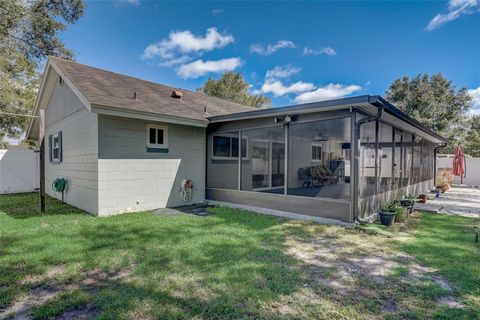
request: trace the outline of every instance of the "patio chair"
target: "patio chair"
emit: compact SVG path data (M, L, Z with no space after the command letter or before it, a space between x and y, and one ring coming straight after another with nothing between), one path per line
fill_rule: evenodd
M319 185L323 185L325 183L323 182L328 180L328 177L325 177L325 176L321 169L319 165L316 166L314 166L310 167L310 171L312 176L316 181Z
M318 173L315 167L308 167L307 169L308 173L312 179L312 186L316 184L319 185L323 184L322 183L322 176L318 174Z
M311 187L309 186L313 183L311 175L309 174L309 170L308 170L304 168L299 168L297 172L298 172L299 179L303 182L302 185L302 187Z
M330 183L334 183L337 181L337 177L331 170L327 168L323 165L320 166L320 170L325 178L325 181L329 181Z
M324 166L326 165L322 165L321 167L325 173L325 175L330 176L337 176L328 168Z

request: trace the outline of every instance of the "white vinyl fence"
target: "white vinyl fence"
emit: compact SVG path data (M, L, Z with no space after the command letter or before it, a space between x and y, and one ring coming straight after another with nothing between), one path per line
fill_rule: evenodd
M39 184L39 159L38 154L31 150L15 147L8 149L0 149L0 194L31 192L38 188Z
M463 179L463 184L471 186L480 186L480 158L466 157L466 175ZM437 168L438 172L445 170L453 170L453 155L442 155L441 157L437 157ZM460 184L461 180L459 176L456 176L452 178L454 184Z

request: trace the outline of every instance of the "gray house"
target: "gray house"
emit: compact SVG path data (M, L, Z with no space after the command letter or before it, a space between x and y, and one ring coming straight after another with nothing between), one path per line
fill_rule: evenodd
M350 222L371 221L384 203L404 194L425 191L434 186L434 163L436 147L445 144L444 138L424 127L379 96L364 96L260 110L227 101L122 75L57 58L49 58L35 108L37 116L44 109L47 159L45 169L47 193L55 198L61 196L48 187L57 177L64 177L69 181L64 201L89 212L102 216L126 212L178 206L209 201L254 207ZM39 119L35 118L30 125L26 136L32 139L38 138ZM184 197L184 179L192 181L192 197Z

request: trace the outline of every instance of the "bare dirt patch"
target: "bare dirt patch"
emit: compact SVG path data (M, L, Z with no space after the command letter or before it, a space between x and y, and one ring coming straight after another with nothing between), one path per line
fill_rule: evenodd
M63 290L59 288L51 287L43 286L45 287L36 288L32 290L26 295L21 298L15 303L0 313L0 319L9 319L13 314L13 319L30 319L30 314L31 308L35 305L42 304L53 298L63 291Z
M88 304L88 305L81 309L64 312L63 314L56 318L56 320L70 320L74 319L77 320L92 319L96 317L100 312L100 310L93 305L92 304Z
M45 273L38 275L31 275L27 276L20 281L19 284L22 285L26 285L35 286L42 283L46 282L60 276L64 275L67 271L65 265L61 264L53 267L45 272Z
M446 307L453 308L464 308L465 306L460 302L453 296L442 296L444 297L440 297L437 302L441 305L448 306Z
M315 298L307 297L311 304L316 299L319 304L332 303L342 303L342 301L355 301L359 308L364 308L363 314L369 319L381 318L388 314L392 314L422 308L428 309L427 304L438 304L452 308L462 308L462 304L454 294L454 286L439 274L437 270L420 265L414 258L402 252L394 251L382 245L383 238L372 236L365 237L353 231L349 233L344 231L335 235L335 229L315 233L308 237L290 237L286 243L287 247L286 252L300 262L300 267L306 283L311 287ZM410 298L405 292L412 292ZM277 309L282 310L278 305Z
M23 279L20 283L24 285L28 285L33 288L20 298L13 304L4 310L0 310L0 319L31 319L30 315L32 307L46 303L60 294L69 290L77 289L81 289L87 292L90 292L106 285L112 281L118 281L126 278L130 276L132 271L131 268L125 268L112 272L105 272L97 269L81 272L79 277L80 281L70 282L55 281L56 278L65 274L66 270L65 265L57 265L41 275L30 276ZM90 304L86 307L78 310L68 311L58 319L90 319L94 313L100 312L96 307Z

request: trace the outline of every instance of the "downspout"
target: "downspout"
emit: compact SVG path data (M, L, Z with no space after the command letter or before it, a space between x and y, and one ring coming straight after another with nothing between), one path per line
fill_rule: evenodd
M354 166L355 170L354 174L356 178L356 186L352 189L354 193L354 201L353 205L355 206L354 217L354 221L364 224L365 223L369 223L370 221L364 219L358 218L359 198L359 189L360 187L358 183L359 173L360 146L359 145L360 129L361 125L379 120L383 113L385 106L377 97L374 101L369 101L371 104L378 107L378 110L376 115L371 116L363 118L357 121L355 125L355 133L356 139L355 143L356 145L354 158L355 162Z
M446 142L443 143L439 145L436 145L434 149L434 187L438 186L437 185L437 150L446 147L448 143Z

